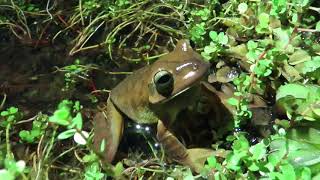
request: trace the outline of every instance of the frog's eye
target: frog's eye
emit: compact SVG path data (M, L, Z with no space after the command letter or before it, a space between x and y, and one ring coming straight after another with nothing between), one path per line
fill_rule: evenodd
M165 70L162 70L158 72L154 75L154 82L157 92L162 95L166 97L170 96L173 90L173 86L174 82L173 75L169 72Z

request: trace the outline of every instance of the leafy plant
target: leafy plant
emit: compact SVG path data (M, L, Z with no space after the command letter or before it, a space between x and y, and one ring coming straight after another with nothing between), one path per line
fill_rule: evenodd
M22 114L17 110L19 109L15 107L11 107L6 110L1 112L0 114L1 118L0 117L1 123L0 121L0 126L5 127L6 127L10 124L12 124L12 125L22 117Z
M4 161L4 169L0 169L0 177L1 179L12 180L19 178L24 177L23 174L24 175L23 173L25 169L26 164L25 162L21 160L16 162L16 161L10 158L6 158Z
M47 116L40 113L41 114L38 114L36 118L32 123L32 129L30 130L23 130L19 132L19 137L20 135L21 140L30 143L34 143L38 141L43 134L44 134L46 129L48 125L48 118Z
M89 72L95 68L94 66L89 64L87 65L83 65L80 63L80 59L76 59L74 63L74 64L69 65L61 68L56 67L58 72L62 72L64 73L64 77L65 85L64 89L61 90L65 91L72 90L77 83L81 80L88 81Z
M49 117L49 122L51 122L57 124L61 126L65 126L68 130L65 131L60 133L57 137L59 139L65 139L69 138L73 136L79 138L74 140L79 143L86 144L86 141L81 140L84 139L88 138L88 133L84 131L82 131L82 127L83 123L82 116L80 111L82 107L81 106L79 102L77 100L74 104L72 101L67 100L63 100L60 104L59 102L58 108L54 113L53 115ZM76 136L76 133L80 134L80 136Z
M260 174L260 178L265 179L295 179L299 178L306 179L311 179L311 172L308 167L304 167L296 168L291 164L289 162L286 156L286 148L282 146L276 150L275 145L279 139L285 140L284 134L271 136L269 139L266 139L254 145L250 145L248 141L243 134L239 134L233 142L232 151L229 153L224 161L220 163L214 156L209 157L201 176L207 177L205 178L212 177L219 179L232 179L236 178L255 179L257 173ZM267 154L267 147L271 147L276 153ZM282 149L281 150L282 154L280 155L278 150ZM279 131L284 131L284 129L279 129ZM282 141L283 143L287 143L286 141Z
M285 85L281 86L278 90L276 99L279 106L283 107L286 111L288 118L294 121L308 120L311 121L320 121L320 105L319 107L320 99L320 87L315 85L290 84Z
M209 34L209 36L211 40L210 45L204 47L204 51L200 54L207 60L216 60L219 54L225 51L225 47L227 46L228 40L228 36L226 35L222 32L218 33L214 31L210 31Z

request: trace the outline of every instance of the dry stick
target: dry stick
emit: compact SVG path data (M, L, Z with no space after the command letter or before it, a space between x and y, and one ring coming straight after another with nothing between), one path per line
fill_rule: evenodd
M22 10L17 6L15 4L13 1L14 0L11 0L11 3L14 10L16 11L17 17L20 22L25 28L29 38L32 39L31 37L31 33L29 27L27 25L27 21L25 16ZM20 11L21 15L20 17L19 13ZM21 18L22 15L22 20Z
M63 152L57 156L53 159L51 160L51 164L52 164L58 159L68 153L72 151L77 148L77 146L73 146L73 147Z
M79 169L75 169L77 170L69 168L65 168L53 165L50 165L50 168L62 170L67 172L74 173L81 175L81 173L84 173Z
M58 19L67 27L65 29L61 30L53 36L52 41L53 43L58 36L59 35L63 32L69 29L70 29L78 33L78 34L82 33L80 31L73 28L73 26L77 24L79 21L77 22L71 23L70 25L65 21L64 20L59 14L57 15Z
M7 96L4 92L4 96L2 101L0 105L0 109L1 111L5 103Z
M49 26L49 25L51 22L50 20L45 26L40 34L40 35L35 45L35 48L37 48L41 39L42 39L42 37Z
M79 5L80 17L82 25L83 27L84 25L84 20L82 10L82 0L79 0Z
M74 47L73 47L69 53L69 55L73 55L77 52L79 52L79 48L83 47L84 43L88 41L88 38L87 38L89 35L89 39L93 34L95 31L96 33L97 27L93 32L88 35L88 34L90 31L91 27L97 23L102 19L108 17L105 15L103 16L99 16L99 17L94 19L81 33L79 33L78 37L74 40L77 40L77 42ZM101 22L99 26L98 24L98 29L103 23L105 22Z
M12 28L15 27L19 29L25 34L26 34L26 31L20 26L19 25L7 22L2 22L4 23L0 23L0 25L9 25L9 27L11 31L18 39L22 40L24 38L22 37L16 32L14 32L16 31Z
M140 20L138 24L134 29L134 30L129 33L120 43L118 47L120 49L127 39L131 37L138 29L141 25L142 23Z

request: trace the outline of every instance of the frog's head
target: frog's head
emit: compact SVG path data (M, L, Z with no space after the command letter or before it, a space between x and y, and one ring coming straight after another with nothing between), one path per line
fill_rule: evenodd
M177 44L175 50L166 55L162 56L159 60L152 64L150 69L151 71L151 79L149 85L149 102L153 104L158 103L164 102L174 97L188 89L200 81L207 72L209 68L210 64L202 59L200 55L192 49L188 40L180 40Z

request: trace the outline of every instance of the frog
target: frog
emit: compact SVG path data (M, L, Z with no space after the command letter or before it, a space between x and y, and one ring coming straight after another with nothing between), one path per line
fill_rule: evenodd
M102 161L111 163L114 159L124 131L124 120L129 118L136 123L143 124L155 124L156 128L156 138L163 148L166 155L172 160L182 165L188 166L195 172L200 172L206 157L212 154L212 150L204 148L195 148L187 149L185 145L178 139L170 129L170 125L174 122L178 121L176 118L178 113L196 100L199 89L200 82L204 79L210 67L210 63L202 59L201 55L196 52L191 46L189 40L183 39L178 41L173 51L165 55L161 56L158 60L135 71L123 80L111 90L105 106L94 116L94 147L100 152Z

